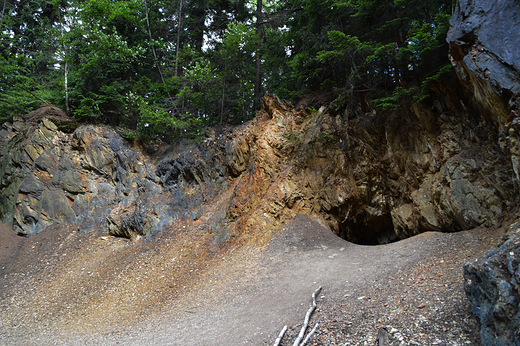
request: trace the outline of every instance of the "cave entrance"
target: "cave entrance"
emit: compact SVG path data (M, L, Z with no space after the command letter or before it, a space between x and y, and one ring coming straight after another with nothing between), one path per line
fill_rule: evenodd
M364 212L356 217L349 218L345 218L343 222L339 222L338 227L339 225L338 235L342 238L350 242L360 245L382 245L400 240L395 232L393 222L390 214L373 214L366 212Z

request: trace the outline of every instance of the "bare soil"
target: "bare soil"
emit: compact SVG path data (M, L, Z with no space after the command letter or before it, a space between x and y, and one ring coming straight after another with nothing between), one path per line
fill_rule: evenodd
M291 345L300 328L311 302L311 294L321 285L317 301L318 307L311 319L312 327L320 318L320 325L308 345L374 345L378 327L385 326L389 332L392 345L480 345L477 320L473 316L463 290L462 268L466 261L479 257L496 245L504 230L478 229L451 234L430 232L399 242L378 246L355 245L333 235L325 225L315 218L299 215L289 224L278 231L266 246L249 246L226 249L211 246L211 235L202 224L177 224L148 241L132 242L124 239L77 232L77 227L56 225L30 238L21 238L7 225L0 224L0 345L271 345L284 325L290 327L280 345Z
M71 119L66 113L66 112L61 109L54 106L44 106L24 116L25 120L32 123L39 123L46 117L62 121L70 121Z

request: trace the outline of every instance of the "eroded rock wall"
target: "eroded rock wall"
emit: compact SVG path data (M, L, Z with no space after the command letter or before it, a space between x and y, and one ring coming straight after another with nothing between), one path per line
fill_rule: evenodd
M274 97L264 97L264 108L253 121L233 130L220 131L189 150L151 160L140 148L122 139L115 130L107 127L83 126L70 135L59 131L51 120L44 119L28 132L25 120L19 117L4 126L2 132L2 218L16 226L20 233L29 235L40 231L53 222L68 223L80 222L83 229L102 227L111 234L131 238L151 235L179 219L203 220L219 245L237 238L266 240L272 232L297 213L318 214L336 234L357 243L376 244L401 239L426 231L457 231L481 226L497 226L516 207L518 200L518 158L516 154L516 120L504 97L512 97L514 90L507 91L504 83L494 83L469 65L468 59L478 46L477 32L469 36L466 25L452 29L451 37L458 37L452 45L453 62L459 75L447 74L429 85L430 98L419 104L403 105L399 110L385 112L371 109L361 94L344 95L342 105L315 111L297 108ZM474 19L469 3L462 2L457 11L477 29L486 26ZM500 61L512 55L507 51L493 55Z
M15 118L13 122L4 124L0 132L2 156L1 167L1 183L0 200L2 221L13 224L20 234L31 235L40 232L53 223L71 224L79 222L82 229L89 229L105 226L107 213L117 205L138 197L143 189L152 194L159 186L155 181L154 171L149 170L150 162L139 150L135 150L111 128L96 126L82 126L73 133L69 134L59 131L52 118L44 116L49 110L38 110L41 116L39 121L31 120L32 113L23 118Z
M451 59L464 88L472 97L473 102L479 105L497 125L498 142L510 161L515 182L519 180L520 146L519 124L520 118L520 2L511 0L490 1L486 0L460 0L450 23L452 27L448 35ZM483 345L520 345L520 312L519 308L520 290L519 284L520 276L519 256L520 242L518 221L510 227L510 239L497 249L486 256L468 263L464 269L466 294L472 303L474 313L479 318L481 325L481 336ZM516 189L502 191L508 194L516 193ZM487 193L483 188L480 193Z
M103 228L113 235L131 238L151 235L179 219L203 220L219 245L238 238L265 242L272 232L298 213L318 214L335 233L351 241L367 244L385 243L431 230L454 231L485 225L496 226L517 204L517 184L510 159L501 148L499 125L471 101L471 96L452 74L431 84L429 101L390 112L380 112L349 107L332 112L323 107L318 111L299 109L274 97L265 97L263 109L254 120L236 129L223 131L186 151L153 160L138 147L122 139L115 130L107 127L83 126L70 135L59 131L51 120L45 118L32 131L23 135L15 130L25 125L22 118L5 125L3 130L2 193L3 219L14 223L20 233L30 235L40 231L53 222L68 223L80 222L82 229Z

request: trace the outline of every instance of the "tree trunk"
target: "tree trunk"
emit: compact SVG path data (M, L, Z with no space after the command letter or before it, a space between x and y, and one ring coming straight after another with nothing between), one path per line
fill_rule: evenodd
M224 60L224 70L223 85L222 90L221 109L220 122L222 125L223 121L224 108L225 96L226 82L227 66L227 62L228 61Z
M60 23L60 31L63 48L65 65L64 66L64 83L65 101L66 113L68 114L70 113L69 104L69 100L68 79L68 65L67 48L65 42L63 30L63 25L61 17L61 12L58 3L57 7L59 23Z
M254 102L253 107L255 112L259 107L260 102L261 80L261 59L262 37L262 0L257 0L257 24L256 22L257 28L257 34L258 42L257 40L256 63L256 75L254 89Z
M0 21L0 33L1 31L2 26L3 22L4 14L7 0L4 0L4 1L1 14Z
M185 0L180 0L179 6L178 19L179 17L176 45L176 50L175 71L175 77L179 76L178 75L179 54L180 48L180 38L183 27L183 1Z
M157 66L157 67L162 83L165 84L165 82L161 67L159 63L155 49L156 48L152 45L151 44L152 52L154 57L154 61ZM148 5L145 1L144 5L145 7L145 15L148 33L148 35L151 42L153 40L151 32L150 24L149 19L149 12ZM182 0L181 0L181 4L182 2Z

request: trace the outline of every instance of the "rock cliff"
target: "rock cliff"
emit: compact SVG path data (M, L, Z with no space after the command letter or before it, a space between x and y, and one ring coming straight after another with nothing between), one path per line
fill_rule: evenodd
M204 220L219 246L233 239L266 241L269 235L297 213L318 214L339 236L357 243L378 244L405 238L429 230L453 231L470 229L481 225L496 226L516 207L518 183L515 177L513 163L501 144L501 123L486 112L480 110L470 94L451 73L430 85L430 100L397 111L381 112L350 103L335 108L315 110L299 109L274 97L264 97L264 108L254 120L236 129L223 131L186 151L152 158L140 147L121 138L115 130L107 127L81 126L72 133L59 131L51 116L36 123L18 118L2 128L2 218L16 227L20 234L29 235L39 232L52 223L79 223L82 230L95 229L131 239L152 235L179 219Z
M498 125L499 140L503 150L511 160L515 180L519 179L520 141L519 133L520 107L520 28L520 3L514 1L461 0L451 21L452 27L448 35L452 61L465 87L473 96L476 103L493 117ZM481 336L483 345L520 345L520 286L520 268L518 263L520 244L520 236L518 232L518 223L511 225L509 234L505 237L507 241L495 251L482 258L468 263L464 269L467 296L471 300L474 313L481 321Z
M4 124L0 132L0 216L4 222L11 223L21 235L30 236L55 223L74 224L80 229L135 240L151 236L181 221L200 222L204 233L201 246L222 248L248 243L265 244L273 233L298 213L318 216L339 236L356 243L379 244L406 238L427 231L453 232L482 226L497 227L518 209L520 168L520 74L518 40L520 10L517 1L461 1L457 8L449 36L452 62L456 70L429 84L429 98L421 103L404 105L397 111L372 110L363 95L347 92L330 105L317 109L302 108L269 95L263 98L263 108L252 121L234 129L209 130L206 141L181 152L175 148L150 155L140 144L123 139L114 128L88 125L69 130L64 114L52 106ZM514 238L484 263L507 263L508 271L485 276L490 284L481 285L486 269L476 262L467 266L468 292L482 321L482 338L491 342L493 333L504 336L504 330L518 330L518 271L514 258L518 240ZM504 314L493 313L497 301L507 303ZM491 315L501 319L500 325L491 321ZM484 285L495 291L486 294Z

